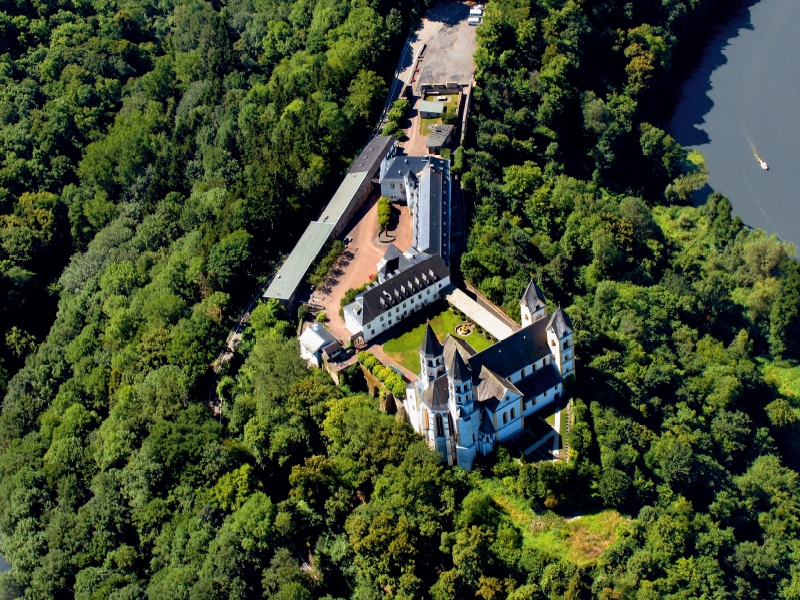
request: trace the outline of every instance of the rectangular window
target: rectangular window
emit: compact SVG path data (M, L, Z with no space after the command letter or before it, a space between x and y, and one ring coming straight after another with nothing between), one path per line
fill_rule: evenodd
M391 183L390 185L390 189L395 189L395 183Z

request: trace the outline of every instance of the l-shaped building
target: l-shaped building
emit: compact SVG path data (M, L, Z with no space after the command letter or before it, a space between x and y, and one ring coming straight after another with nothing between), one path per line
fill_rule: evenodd
M361 336L365 341L369 341L388 329L398 324L427 305L441 297L442 290L450 285L450 273L441 256L420 251L412 246L406 252L402 252L394 245L390 243L384 256L377 266L377 276L355 300L343 308L345 327L355 336Z

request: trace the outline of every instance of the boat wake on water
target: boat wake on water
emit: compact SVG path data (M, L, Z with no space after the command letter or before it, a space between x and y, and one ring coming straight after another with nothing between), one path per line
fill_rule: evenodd
M754 144L748 135L747 138L754 156L757 160L763 170L769 170L769 167L766 161L765 161L759 156L757 152Z

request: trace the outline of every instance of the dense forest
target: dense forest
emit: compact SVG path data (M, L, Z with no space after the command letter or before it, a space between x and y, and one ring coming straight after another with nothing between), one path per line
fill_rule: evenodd
M706 177L702 157L686 153L661 127L682 72L673 65L700 51L701 32L731 7L711 0L494 0L479 31L470 136L453 164L475 213L462 275L512 314L530 276L573 318L579 360L569 462L526 464L502 449L471 472L445 468L407 425L382 412L351 375L341 387L300 361L293 317L273 302L255 309L234 362L218 381L223 413L216 419L208 408L209 369L240 306L327 199L374 123L404 39L425 6L405 0L233 0L229 2L0 2L0 144L0 273L4 399L0 416L0 549L14 568L0 577L0 598L161 599L273 598L444 599L800 598L800 406L796 397L800 343L800 270L792 248L741 223L718 193L695 209L689 199ZM598 551L564 554L577 515L606 515L613 524Z

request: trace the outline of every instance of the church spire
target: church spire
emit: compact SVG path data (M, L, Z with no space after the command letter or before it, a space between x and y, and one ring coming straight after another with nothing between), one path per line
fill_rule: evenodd
M471 372L462 357L460 352L456 350L453 355L453 358L447 370L449 377L455 382L463 382L471 380Z
M522 326L527 326L538 320L543 319L546 315L545 309L546 305L544 294L536 283L531 279L520 301L520 307Z
M432 328L429 321L426 325L425 335L420 349L421 354L433 357L443 355L443 348Z

